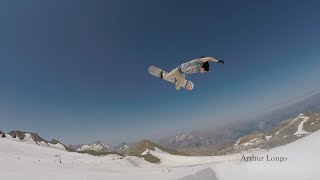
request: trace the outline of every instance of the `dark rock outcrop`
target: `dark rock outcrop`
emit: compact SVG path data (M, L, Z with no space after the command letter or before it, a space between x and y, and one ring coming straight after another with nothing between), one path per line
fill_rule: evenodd
M3 138L7 137L6 136L4 132L0 131L0 136Z
M18 131L12 131L8 134L13 138L17 138L17 137L21 140L23 140L25 137L25 133L17 130Z

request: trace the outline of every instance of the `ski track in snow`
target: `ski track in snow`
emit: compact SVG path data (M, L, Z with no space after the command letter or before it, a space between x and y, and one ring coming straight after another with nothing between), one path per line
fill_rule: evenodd
M281 131L289 126L295 122L295 121L303 116L303 114L301 114L296 118L289 124L281 129L277 132L276 133L277 136Z
M303 118L303 122L302 120L298 127L298 130L293 134L296 135L303 135L308 134L310 133L304 130L303 131L303 127L304 123L308 121L309 119L309 117L304 117L304 116L300 118Z

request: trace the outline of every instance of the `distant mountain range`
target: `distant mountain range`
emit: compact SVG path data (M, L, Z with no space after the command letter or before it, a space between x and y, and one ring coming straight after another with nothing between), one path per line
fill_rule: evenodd
M260 133L264 134L266 133L280 122L286 119L290 119L297 116L303 112L309 112L320 113L320 93L316 93L304 99L288 105L283 105L282 108L277 109L260 116L251 118L250 120L244 121L237 121L230 123L226 125L210 131L199 131L187 132L179 134L165 138L160 139L158 143L163 146L172 149L184 152L195 155L215 155L219 153L233 144L240 138L246 135Z
M108 146L106 145L101 141L100 140L89 144L75 145L70 145L69 147L74 149L76 151L88 151L105 152L110 152L113 150Z
M125 143L124 142L117 146L113 147L108 146L104 143L102 141L98 140L98 141L92 143L77 145L70 145L68 146L78 152L93 151L102 153L107 152L114 152L118 153L125 154L126 152L130 147L131 146Z
M163 146L175 150L190 153L194 155L210 155L215 154L215 152L223 149L234 143L237 139L247 134L249 134L253 131L251 127L249 127L247 123L239 122L235 122L229 124L226 126L210 131L198 131L182 133L177 135L165 138L159 139L158 143ZM197 153L196 153L199 149L203 149ZM204 152L208 150L208 154Z
M244 127L242 125L229 127L225 129L225 132L216 132L216 134L205 134L201 135L200 133L196 135L189 133L179 134L175 136L161 140L159 143L166 147L171 147L172 149L192 155L223 155L243 151L252 148L262 148L266 149L271 148L289 143L320 129L320 115L317 113L306 112L305 114L301 114L295 117L282 121L265 131L252 131L252 133L247 133L246 128L242 131L239 130ZM245 134L236 139L236 138L241 133ZM237 130L232 133L231 129Z
M188 132L165 138L160 139L157 144L148 140L143 140L135 144L130 145L123 143L116 147L112 147L108 146L101 141L97 141L92 143L79 145L73 145L67 146L56 140L47 141L41 137L36 133L19 131L12 131L9 133L0 132L0 137L5 138L12 138L23 142L70 151L95 155L117 154L122 156L127 155L142 157L151 162L158 162L156 158L149 155L148 150L155 150L157 149L170 154L183 155L215 155L228 154L238 152L252 148L270 148L289 143L320 129L320 92L302 100L274 111L271 114L259 117L255 120L247 121L237 121L215 130L203 132ZM306 112L303 114L299 113Z
M56 140L47 141L41 137L36 133L19 131L12 131L7 134L1 131L0 132L0 137L5 138L11 138L26 143L53 148L57 148L65 151L69 151L81 153L86 153L98 156L112 154L117 154L120 156L135 156L144 158L147 161L153 163L159 163L160 159L152 155L151 151L160 151L175 155L182 155L186 156L191 155L223 155L241 152L256 148L268 149L287 144L314 132L320 129L320 114L307 112L290 119L282 121L268 130L268 131L249 134L242 136L232 143L229 143L233 133L228 133L230 129L225 132L218 141L209 137L202 137L198 135L194 135L187 133L177 135L168 139L169 144L170 143L179 149L177 150L170 149L155 143L148 140L143 140L129 147L129 146L124 143L116 148L112 149L100 141L89 144L68 147ZM211 145L212 141L218 142L221 146Z

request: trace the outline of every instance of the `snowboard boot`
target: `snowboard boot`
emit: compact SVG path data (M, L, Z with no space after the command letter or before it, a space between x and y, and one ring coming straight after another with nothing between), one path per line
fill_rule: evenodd
M162 79L164 78L164 71L161 71L159 78Z

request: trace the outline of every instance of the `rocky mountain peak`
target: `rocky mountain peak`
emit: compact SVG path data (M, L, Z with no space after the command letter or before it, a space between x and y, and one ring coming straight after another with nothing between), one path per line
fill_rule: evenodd
M71 147L77 151L88 151L105 152L109 152L113 150L108 146L104 144L101 140L97 140L99 141L96 141L92 143L79 145L71 146Z

